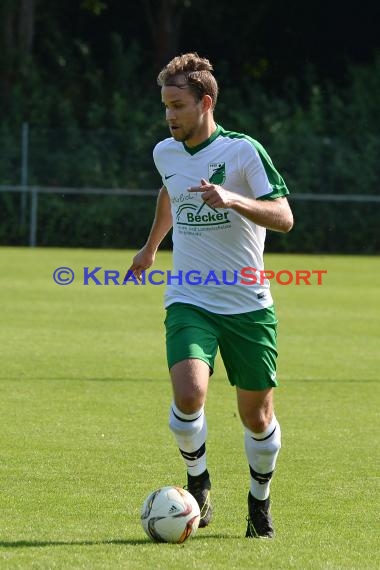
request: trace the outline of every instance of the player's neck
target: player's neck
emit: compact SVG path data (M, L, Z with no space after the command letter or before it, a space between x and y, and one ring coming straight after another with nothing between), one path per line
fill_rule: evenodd
M201 144L211 137L217 128L217 126L212 115L210 117L206 118L202 126L194 135L191 139L186 140L186 146L190 148L197 146Z

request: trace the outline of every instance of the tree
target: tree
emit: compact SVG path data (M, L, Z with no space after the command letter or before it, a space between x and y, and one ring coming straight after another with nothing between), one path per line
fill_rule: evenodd
M182 20L187 8L191 8L192 0L144 0L143 4L145 11L150 32L153 40L155 69L158 70L171 59L178 54L179 46L179 42Z
M6 107L11 95L12 86L26 62L32 51L35 28L35 0L3 0L0 6L0 69L1 99Z

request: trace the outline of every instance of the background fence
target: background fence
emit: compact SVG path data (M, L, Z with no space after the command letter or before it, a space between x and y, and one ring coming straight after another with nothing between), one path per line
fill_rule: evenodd
M17 141L5 148L0 159L0 230L0 245L15 245L78 247L136 248L143 245L152 223L160 179L155 171L150 152L144 152L129 144L125 133L113 131L97 132L32 128L24 123ZM321 252L374 254L380 252L380 195L333 192L293 192L298 183L289 184L291 192L290 199L296 222L293 232L286 235L268 232L267 247L272 251L316 253ZM163 247L170 247L170 235L164 240ZM112 182L112 187L102 187L105 181ZM296 168L289 177L294 178L298 172ZM332 188L327 184L320 188ZM128 187L122 185L129 181Z

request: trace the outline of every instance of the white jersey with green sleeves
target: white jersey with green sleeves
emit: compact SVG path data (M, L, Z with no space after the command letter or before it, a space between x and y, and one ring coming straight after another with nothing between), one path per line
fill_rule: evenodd
M170 197L173 222L173 265L165 296L165 307L176 302L189 303L218 314L238 314L268 307L273 303L268 282L246 285L242 284L241 270L246 267L254 268L258 271L264 271L263 254L266 230L231 209L218 209L210 207L201 199L201 193L189 193L187 189L192 186L199 186L202 178L240 195L255 199L273 199L290 194L283 179L274 166L270 157L260 143L246 135L225 130L218 125L211 137L198 146L190 148L172 138L166 139L156 145L153 152L154 161Z

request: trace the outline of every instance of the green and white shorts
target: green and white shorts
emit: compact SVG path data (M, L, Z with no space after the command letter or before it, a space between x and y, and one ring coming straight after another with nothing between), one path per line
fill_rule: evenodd
M165 321L167 357L169 369L176 363L186 359L199 359L207 363L213 373L215 357L219 346L220 352L230 383L246 390L262 390L277 386L276 371L277 345L277 321L274 306L256 311L233 315L224 315L212 313L194 305L183 303L174 303L168 307Z

